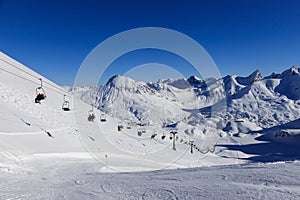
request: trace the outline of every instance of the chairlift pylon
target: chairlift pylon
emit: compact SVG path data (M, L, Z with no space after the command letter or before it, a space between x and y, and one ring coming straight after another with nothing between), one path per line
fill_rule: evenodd
M66 100L66 95L64 95L63 103L62 108L64 111L70 111L70 105L69 101Z
M44 89L43 87L42 80L40 77L39 81L40 79L40 86L36 88L36 94L35 103L40 103L40 101L45 99L46 98L46 94Z

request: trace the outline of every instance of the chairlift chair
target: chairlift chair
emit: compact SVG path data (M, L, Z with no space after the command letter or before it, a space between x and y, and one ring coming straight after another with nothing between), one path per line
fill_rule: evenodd
M124 128L121 122L119 122L117 128L118 131L122 131L123 127Z
M106 118L105 114L102 113L100 117L100 121L102 122L106 122L107 121Z
M156 133L151 135L151 139L153 139L158 135Z
M67 96L65 94L64 96L64 101L62 107L63 110L66 111L70 111L70 105L69 101L67 101L65 97Z
M65 111L70 111L70 109L69 102L67 101L65 101L62 106L62 109Z
M142 131L139 129L137 134L138 136L142 136Z
M88 121L94 121L95 117L95 115L93 111L94 110L90 110L88 114Z
M40 86L36 88L36 94L35 103L40 103L40 101L45 99L46 98L46 94L44 89L42 85L42 79L39 79L41 84L40 85Z

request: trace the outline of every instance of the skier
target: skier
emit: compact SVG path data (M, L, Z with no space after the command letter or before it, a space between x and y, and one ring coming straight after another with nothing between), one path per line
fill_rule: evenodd
M35 103L40 103L41 100L45 99L45 94L41 93L40 93L36 96L35 101Z
M93 114L89 114L88 119L88 121L92 121L93 122L95 118L95 115Z

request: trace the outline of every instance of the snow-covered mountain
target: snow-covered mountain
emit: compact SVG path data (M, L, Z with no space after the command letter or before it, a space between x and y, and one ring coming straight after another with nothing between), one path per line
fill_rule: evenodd
M180 108L177 101L168 95L164 96L159 92L150 87L146 84L141 82L136 82L130 78L119 76L113 76L108 82L101 91L99 95L99 107L107 113L111 113L115 117L123 119L130 119L136 122L141 122L146 124L150 124L160 122L164 124L173 123L178 121L182 119L181 112Z
M110 115L121 118L127 118L144 123L159 123L162 127L169 123L184 122L188 124L194 124L194 122L188 120L197 114L199 117L211 114L212 108L217 107L222 103L220 111L214 109L215 115L223 119L222 126L225 131L232 130L235 128L229 128L237 119L254 124L258 127L265 128L269 128L276 125L280 125L299 118L300 116L299 102L300 96L300 77L298 68L293 67L280 74L270 76L263 78L260 72L257 70L247 77L241 77L233 75L218 79L202 80L196 77L190 77L189 79L171 80L162 80L156 83L150 83L136 82L130 78L119 76L112 77L100 91L97 99L99 102L99 108Z

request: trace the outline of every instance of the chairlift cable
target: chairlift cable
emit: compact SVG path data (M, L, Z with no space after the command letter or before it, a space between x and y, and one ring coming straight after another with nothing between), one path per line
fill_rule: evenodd
M13 64L7 61L2 59L1 57L0 59L1 61L11 66L11 67L15 67L14 68L19 70L25 73L30 76L39 80L41 80L41 78L31 74L31 73L28 72ZM51 86L63 92L60 93L67 93L67 91L63 90L63 89L56 86L51 83L50 83L47 81L43 80L44 83L46 83ZM49 89L52 89L48 87L46 87ZM15 74L11 72L11 73L15 75Z
M18 75L14 73L1 68L0 66L0 70L1 70L12 75L24 80L25 80L32 83L36 85L37 84L39 83L36 82L31 80ZM43 87L53 91L59 94L64 94L68 92L63 93L53 89L47 86L43 86ZM72 97L68 95L67 95L65 96ZM40 80L40 79L41 78L37 79Z
M37 79L39 79L39 78L22 69L11 63L6 61L7 60L3 60L1 57L0 59L1 61L19 70L27 74L28 75Z
M30 82L34 84L38 84L37 83L33 81L20 76L13 73L4 69L0 68L0 70L4 71L5 72L15 76L22 79Z
M67 91L63 90L63 89L56 86L51 83L49 83L49 82L42 79L43 82L45 83L60 91L57 91L51 88L46 86L41 86L51 90L61 94L64 94L69 93ZM4 60L0 58L1 61L19 70L36 79L38 79L39 83L41 80L41 78L33 75L26 71L20 68L15 65ZM1 70L10 74L16 76L20 78L28 81L35 84L37 83L31 80L20 76L14 73L1 68L0 69ZM71 97L70 95L66 95L66 96Z

